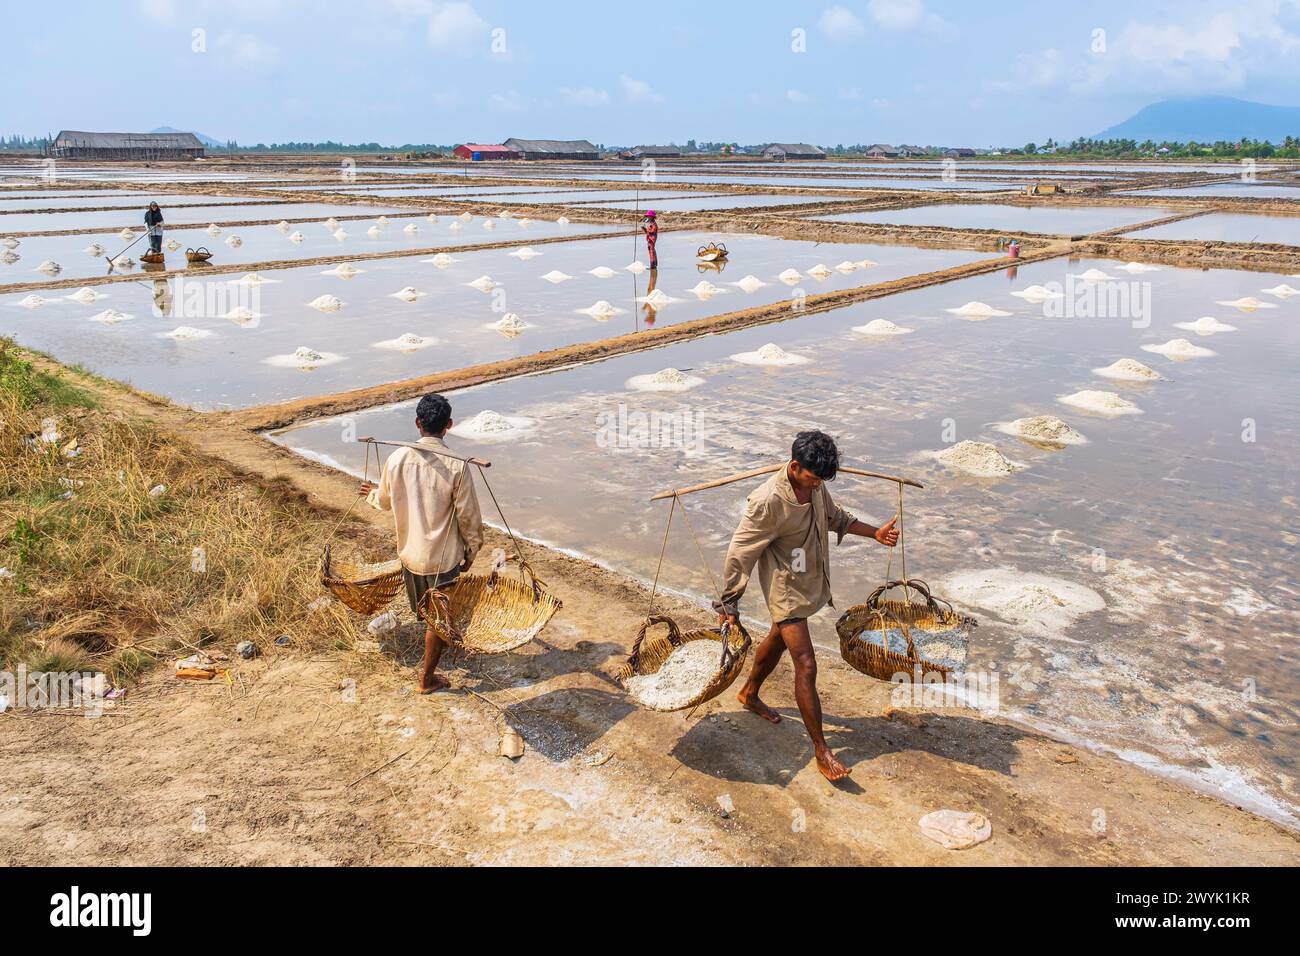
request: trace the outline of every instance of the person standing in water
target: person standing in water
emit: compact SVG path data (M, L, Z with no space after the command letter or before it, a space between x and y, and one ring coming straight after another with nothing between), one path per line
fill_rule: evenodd
M164 223L163 215L157 202L151 202L144 215L144 222L148 230L150 251L154 254L161 254Z
M649 267L652 272L657 271L658 265L656 246L658 234L657 216L655 210L647 210L644 217L645 224L641 226L641 230L645 233L649 260Z

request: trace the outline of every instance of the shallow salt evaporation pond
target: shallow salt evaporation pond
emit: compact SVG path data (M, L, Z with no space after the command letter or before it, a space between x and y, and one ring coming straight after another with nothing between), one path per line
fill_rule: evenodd
M151 201L156 201L165 207L181 204L190 205L227 205L245 202L255 202L259 199L205 194L158 194L145 192L130 194L117 191L106 191L99 193L69 195L67 192L48 196L13 195L0 194L0 212L28 209L51 209L104 207L139 208L141 215Z
M421 207L390 207L364 204L288 203L243 203L233 200L231 205L163 208L165 226L169 228L238 222L320 219L331 217L418 214ZM97 211L0 214L0 236L20 236L24 234L73 230L113 231L142 225L145 206L137 208L108 209Z
M915 226L941 226L964 229L989 229L1057 235L1081 235L1155 220L1174 214L1176 210L1160 207L1093 206L1089 207L1040 205L1028 206L993 204L941 203L911 208L881 210L818 216L826 221L852 223L874 223Z
M791 322L685 342L596 364L469 389L450 395L459 422L487 410L536 422L514 442L452 437L452 448L492 459L492 484L517 530L647 579L653 574L669 502L648 503L649 494L783 459L795 431L816 426L833 433L852 464L919 478L926 490L907 492L908 571L962 602L982 622L973 636L970 667L987 673L996 666L1005 713L1103 747L1295 825L1294 769L1300 676L1293 650L1300 612L1294 577L1298 545L1294 475L1300 462L1300 417L1293 373L1300 358L1300 299L1280 300L1259 292L1285 278L1263 273L1165 268L1129 277L1114 261L1060 259L908 292ZM1150 324L1121 317L1056 317L1012 294L1092 270L1148 285ZM751 482L684 498L716 574ZM833 552L832 577L840 609L861 600L885 574L886 551L850 538ZM338 419L284 430L275 440L305 454L360 473L364 452L345 442ZM951 470L931 456L961 439L990 443L1019 469L997 480ZM843 476L830 488L837 501L877 524L895 511L894 486ZM688 533L676 525L662 581L703 601L711 594ZM1051 449L1006 434L994 424L1037 415L1058 415L1086 438L1086 443ZM411 439L411 402L354 415L354 434ZM1060 403L1060 397L1086 390L1110 391L1135 404L1142 413L1107 417ZM682 393L633 391L624 383L670 366L704 382ZM1163 378L1147 383L1112 381L1093 372L1124 357L1144 362ZM730 359L770 342L810 362L764 369ZM980 598L959 575L971 573L1022 588L1015 601ZM1216 354L1177 362L1142 349L1180 337ZM814 637L825 655L837 653L832 610L814 618ZM1176 325L1208 315L1237 330L1203 337ZM978 319L948 313L974 300L1010 314ZM1215 303L1254 295L1279 307L1248 312ZM874 336L853 331L879 319L913 332ZM659 440L647 440L646 414L660 414ZM747 613L762 615L758 593L746 597Z
M475 217L466 223L455 216L440 214L434 223L424 214L409 214L389 216L385 227L375 218L340 222L347 237L338 239L323 221L297 222L286 232L272 225L223 227L217 237L198 227L167 230L164 241L180 242L178 250L164 250L166 268L202 272L207 266L186 267L185 248L206 246L213 254L212 264L256 263L344 255L507 242L526 242L564 236L586 236L626 229L615 225L559 224L552 220L533 220L523 225L517 220L494 220L495 229L482 228L491 217ZM0 294L8 284L102 277L108 273L104 256L117 256L129 244L116 231L104 233L26 237L15 251L21 257L13 263L0 262ZM139 255L147 249L147 239L138 242L122 256L114 273L134 273L143 275L150 271L139 263ZM47 259L63 267L57 274L44 274L37 269ZM105 248L104 254L92 254L93 243ZM232 236L240 237L240 245L232 247L227 241ZM413 233L406 230L413 225L419 230ZM123 264L129 258L134 265Z
M734 310L792 300L800 294L867 285L986 258L986 253L892 246L799 242L755 236L665 233L660 241L661 267L652 290L649 275L626 271L634 253L632 235L540 245L534 258L521 258L522 247L455 253L443 268L421 256L357 261L352 279L337 275L338 266L315 265L265 271L272 282L249 289L231 284L238 274L107 284L96 290L110 297L86 305L61 297L29 309L21 292L0 298L0 332L69 363L82 363L99 373L200 409L239 407L341 391L526 354ZM698 267L696 248L715 237L725 240L735 264L721 271ZM301 346L338 358L305 370L268 366L266 359L292 355ZM873 265L814 278L806 273L816 265L870 260ZM411 351L375 346L410 333L435 342ZM108 307L136 318L108 325L91 320ZM197 330L203 337L179 342L160 336L182 326ZM525 326L515 335L491 327L511 313ZM518 223L501 219L494 236L517 238ZM309 304L333 295L342 307L324 312ZM223 319L236 306L248 307L259 318ZM155 296L171 297L166 316L153 315ZM711 297L689 291L706 281L720 291ZM731 283L747 277L761 284L749 291ZM413 302L393 297L407 286L415 289ZM799 278L786 282L777 276L787 269L799 269ZM612 273L605 279L590 272L603 265ZM614 311L592 308L602 301Z
M1295 217L1229 213L1210 213L1188 219L1126 233L1125 238L1272 243L1300 245L1300 216Z
M1213 196L1234 197L1300 199L1300 186L1235 181L1183 187L1155 188L1117 192L1114 195L1193 198Z

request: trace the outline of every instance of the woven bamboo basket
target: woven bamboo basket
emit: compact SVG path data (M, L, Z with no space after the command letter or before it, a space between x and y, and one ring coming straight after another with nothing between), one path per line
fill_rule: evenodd
M935 674L945 681L954 669L929 659L917 647L913 632L920 632L926 637L942 635L945 644L958 644L965 650L968 629L977 625L975 619L958 614L949 602L933 596L928 585L919 579L890 580L875 589L865 602L847 609L836 622L842 658L858 671L874 678L890 682L897 673L905 673L913 680ZM889 648L889 636L892 631L900 632L906 641L907 653L903 654ZM885 593L899 587L904 589L904 600L885 598ZM909 600L912 590L923 598L923 603Z
M200 247L196 249L192 248L187 248L185 255L188 263L200 263L207 262L214 254L205 247Z
M697 250L697 259L708 262L723 260L728 259L728 252L724 243L711 243L701 246Z
M334 558L331 553L331 546L325 545L321 562L321 581L323 586L348 607L361 614L372 614L390 603L403 588L402 567L400 561L396 559L378 563L366 563Z
M140 259L141 262L153 265L162 264L166 261L163 253L155 253L149 252L141 254Z
M732 629L698 628L683 632L671 617L653 614L641 625L627 661L616 673L616 678L622 686L631 676L654 674L675 650L687 643L697 640L711 640L719 643L721 649L719 668L711 680L686 704L670 710L684 710L691 709L718 696L730 686L740 674L752 642L749 634L739 622ZM667 635L647 640L647 629L654 624L665 624L668 630Z
M519 579L503 577L495 571L488 575L461 575L445 591L429 590L421 597L420 614L448 643L475 653L496 654L511 651L529 642L539 634L563 603L546 589L525 563Z

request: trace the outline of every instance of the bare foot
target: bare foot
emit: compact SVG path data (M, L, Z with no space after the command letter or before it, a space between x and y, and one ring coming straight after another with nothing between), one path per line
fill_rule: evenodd
M781 718L777 712L760 700L756 693L749 693L743 689L737 696L738 701L748 710L775 724L780 722Z
M850 775L850 770L842 763L828 749L816 754L816 762L821 773L832 783L841 780Z
M423 695L427 695L442 689L450 688L450 681L446 678L440 675L435 674L427 683L421 682L417 684L418 692Z

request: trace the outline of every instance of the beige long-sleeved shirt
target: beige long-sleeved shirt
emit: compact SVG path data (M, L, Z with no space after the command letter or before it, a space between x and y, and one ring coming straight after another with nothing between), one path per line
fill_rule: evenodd
M481 513L472 477L462 461L401 446L386 460L378 486L368 494L368 502L378 509L394 512L399 556L403 567L415 574L442 574L477 556L483 542ZM438 437L422 436L418 444L446 450L446 444Z
M748 496L746 512L733 536L725 559L723 593L715 608L730 614L738 614L737 606L755 569L773 622L810 616L828 604L833 604L828 569L829 533L834 532L839 543L856 518L834 503L824 484L814 491L808 504L799 503L785 467L781 469Z

